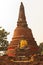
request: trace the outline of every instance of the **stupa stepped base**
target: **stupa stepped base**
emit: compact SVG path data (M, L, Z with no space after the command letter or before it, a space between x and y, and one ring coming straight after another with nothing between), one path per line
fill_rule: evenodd
M37 55L39 56L35 55L37 56L31 56L31 58L27 58L29 59L22 57L22 59L15 57L10 57L6 55L7 56L0 56L0 65L43 65L43 56L41 55ZM24 58L24 59L23 60L23 58Z

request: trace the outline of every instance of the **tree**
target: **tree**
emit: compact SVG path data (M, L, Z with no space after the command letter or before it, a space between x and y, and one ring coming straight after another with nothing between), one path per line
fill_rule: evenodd
M40 52L43 56L43 42L41 42L39 46L40 50Z
M7 47L8 46L7 35L10 34L6 31L4 31L6 30L0 27L0 47Z

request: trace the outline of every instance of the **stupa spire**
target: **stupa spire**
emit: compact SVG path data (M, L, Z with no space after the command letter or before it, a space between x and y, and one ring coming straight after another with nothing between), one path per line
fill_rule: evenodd
M19 12L18 23L17 21L17 26L20 26L27 27L27 24L25 15L24 6L22 2L21 3Z

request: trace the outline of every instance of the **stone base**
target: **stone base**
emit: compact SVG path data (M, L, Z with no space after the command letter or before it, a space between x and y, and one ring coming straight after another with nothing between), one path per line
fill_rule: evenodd
M31 58L27 60L27 58L23 58L21 61L19 58L15 57L10 57L6 55L7 56L0 56L0 65L43 65L43 55L38 55L33 57L33 55Z

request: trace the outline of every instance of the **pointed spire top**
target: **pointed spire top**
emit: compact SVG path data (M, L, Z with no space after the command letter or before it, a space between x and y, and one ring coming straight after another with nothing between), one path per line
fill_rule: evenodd
M22 5L23 5L22 1L21 4Z
M21 1L20 10L24 10L24 6L22 2Z
M21 6L24 7L22 2L21 1Z
M26 18L25 15L24 6L22 2L21 3L19 13L19 18L18 19L17 26L24 26L22 27L27 26Z

